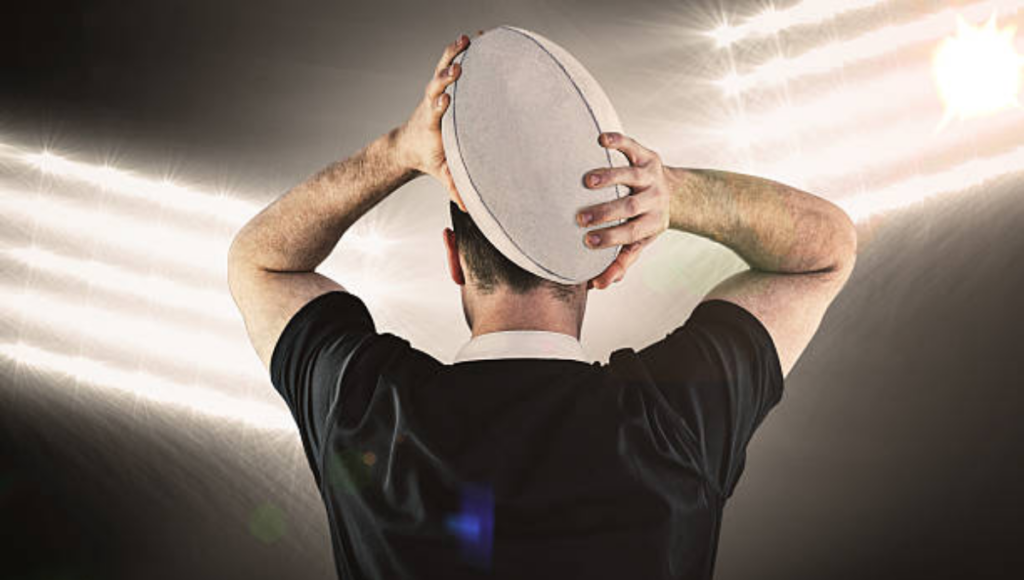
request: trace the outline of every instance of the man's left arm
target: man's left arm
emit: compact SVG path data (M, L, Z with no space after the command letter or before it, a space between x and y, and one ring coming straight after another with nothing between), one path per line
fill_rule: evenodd
M454 201L464 209L447 169L440 134L440 120L449 102L444 88L458 77L459 70L457 64L451 75L447 74L452 59L469 45L469 38L461 34L459 40L446 47L420 102L407 122L378 138L348 159L331 164L278 198L244 225L234 238L228 253L228 285L233 298L242 315L250 339L259 357L268 369L277 340L292 317L307 303L326 292L345 290L340 284L314 271L332 251L348 228L395 189L420 175L429 174L445 185Z

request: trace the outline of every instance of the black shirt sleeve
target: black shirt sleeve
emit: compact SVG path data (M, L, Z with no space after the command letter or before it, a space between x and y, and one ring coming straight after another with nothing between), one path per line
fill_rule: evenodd
M367 400L368 394L349 392L355 389L368 389L374 386L374 381L358 380L366 377L368 369L355 370L364 353L380 339L369 311L359 297L344 291L331 291L315 298L302 307L287 324L275 346L270 365L271 381L288 406L297 424L308 459L318 482L320 477L319 459L324 439L329 428L328 417L339 398L345 403L352 399Z
M710 484L725 498L731 496L745 465L745 450L755 431L767 414L782 399L783 377L775 345L768 331L754 315L737 304L723 300L709 300L699 304L685 324L662 339L638 352L638 356L674 411L682 418L692 436L693 453Z

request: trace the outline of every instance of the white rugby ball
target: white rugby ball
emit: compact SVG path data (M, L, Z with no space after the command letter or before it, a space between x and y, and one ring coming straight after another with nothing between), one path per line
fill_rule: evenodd
M614 260L622 246L594 249L585 246L584 235L594 227L579 227L575 217L579 209L628 195L628 188L618 185L591 190L583 185L583 175L594 168L630 165L624 155L597 143L601 132L622 131L618 116L600 85L570 53L539 34L508 25L489 30L471 40L470 46L454 59L463 67L459 78L445 89L451 99L442 120L443 145L452 178L470 215L489 241L511 261L535 275L564 284L578 284L601 274ZM599 225L598 229L615 225L623 220Z

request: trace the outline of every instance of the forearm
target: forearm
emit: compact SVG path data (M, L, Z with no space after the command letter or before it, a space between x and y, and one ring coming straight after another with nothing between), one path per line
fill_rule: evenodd
M345 231L356 221L390 193L419 174L405 163L396 146L397 129L381 136L349 158L331 164L278 198L243 226L233 240L229 254L229 263L234 266L243 266L278 272L312 272L330 254Z
M851 266L856 254L856 233L851 220L843 210L825 199L771 180L748 175L715 170L665 167L671 187L669 227L709 238L728 247L738 254L752 269L788 273L804 273L837 270Z

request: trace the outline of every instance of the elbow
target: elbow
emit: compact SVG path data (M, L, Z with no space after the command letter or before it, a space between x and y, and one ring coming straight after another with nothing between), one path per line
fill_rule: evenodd
M244 256L243 245L240 241L240 236L236 235L232 240L227 251L227 270L229 281L230 281L233 270L237 270L240 265L244 264Z
M245 227L232 239L227 252L226 275L226 281L230 292L234 295L238 283L244 275L258 269L258 267L253 259L253 253L248 247L248 243L245 236Z
M242 260L243 252L241 238L241 231L232 239L227 252L227 260L229 268Z
M834 240L833 264L829 269L842 274L845 280L852 272L855 265L858 251L858 234L855 224L845 211L839 210L839 215L836 220Z
M234 297L237 284L239 268L243 263L241 259L237 235L232 241L227 252L226 275L226 282L230 293Z
M257 246L251 221L240 228L234 236L229 246L227 253L228 270L251 267L257 265L258 252L254 250Z

